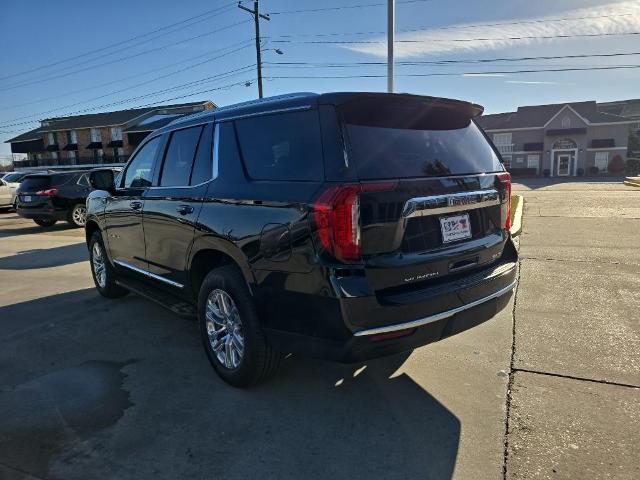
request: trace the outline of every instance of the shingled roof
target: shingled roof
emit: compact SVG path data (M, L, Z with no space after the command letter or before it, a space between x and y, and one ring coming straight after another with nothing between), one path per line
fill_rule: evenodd
M5 141L5 143L13 143L34 140L40 138L42 133L56 131L61 131L85 128L112 126L120 126L132 121L139 117L148 113L170 109L187 108L212 103L208 101L200 101L180 104L165 105L108 112L80 115L65 117L56 117L45 119L41 121L41 126Z
M484 115L477 118L478 123L486 130L525 128L541 128L562 109L566 106L571 107L576 113L591 123L625 123L630 119L610 113L606 113L599 110L598 105L595 101L588 101L586 102L580 102L519 107L517 111L513 112Z

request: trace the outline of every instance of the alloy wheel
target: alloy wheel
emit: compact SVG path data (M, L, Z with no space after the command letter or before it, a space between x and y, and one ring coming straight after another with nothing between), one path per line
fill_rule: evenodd
M206 306L206 327L210 345L217 360L224 367L231 370L237 368L243 359L244 351L244 337L240 315L234 301L226 291L219 289L215 289L208 295Z
M92 264L95 278L98 284L101 288L105 288L107 280L107 274L104 255L101 245L97 242L95 242L92 249Z
M74 223L79 226L85 226L86 222L86 206L82 205L77 205L73 210L72 214L72 218Z

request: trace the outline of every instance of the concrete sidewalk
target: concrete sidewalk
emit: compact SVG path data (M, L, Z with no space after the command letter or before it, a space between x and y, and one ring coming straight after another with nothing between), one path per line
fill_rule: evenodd
M640 320L640 190L617 183L547 183L514 184L514 191L525 197L524 226L521 238L521 274L514 312L514 346L507 410L506 479L527 478L640 478Z

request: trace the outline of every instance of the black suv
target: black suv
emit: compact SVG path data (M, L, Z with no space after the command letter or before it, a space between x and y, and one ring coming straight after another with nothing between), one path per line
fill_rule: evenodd
M66 220L74 227L84 227L86 219L86 198L93 189L89 181L89 172L85 170L32 174L24 177L16 192L17 196L16 201L18 215L33 220L37 224L44 227L53 226L58 220Z
M517 254L509 234L511 183L497 152L473 119L483 111L479 105L447 99L400 94L348 93L311 94L303 93L265 99L201 113L180 119L150 135L138 148L123 171L115 179L110 171L92 173L90 181L97 190L88 197L86 233L95 285L102 295L114 298L132 290L162 304L183 316L197 316L204 347L213 367L224 380L236 386L252 384L274 370L283 354L294 352L348 363L408 350L445 338L488 320L507 304L516 282Z

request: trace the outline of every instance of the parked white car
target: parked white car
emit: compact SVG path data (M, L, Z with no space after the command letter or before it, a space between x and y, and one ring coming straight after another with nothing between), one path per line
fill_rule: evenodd
M11 172L4 175L0 180L1 185L0 188L0 208L13 207L15 210L16 202L16 191L24 177L32 172Z

